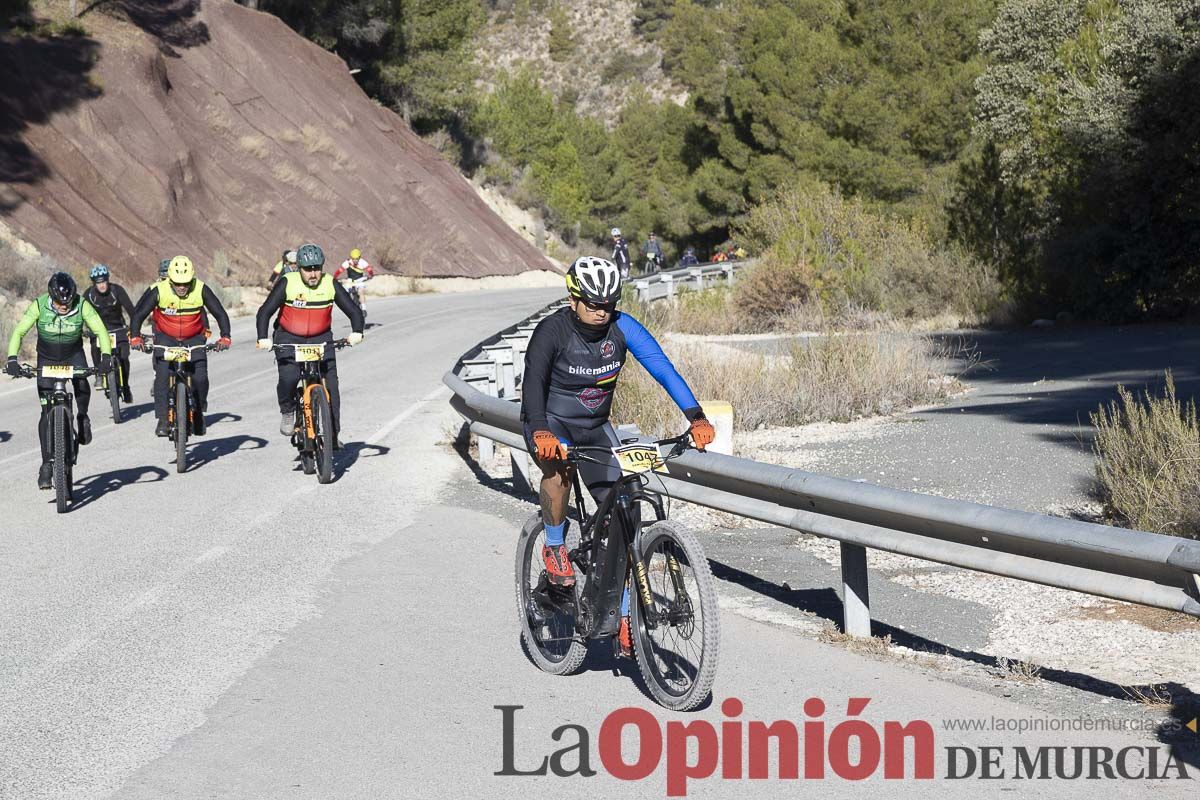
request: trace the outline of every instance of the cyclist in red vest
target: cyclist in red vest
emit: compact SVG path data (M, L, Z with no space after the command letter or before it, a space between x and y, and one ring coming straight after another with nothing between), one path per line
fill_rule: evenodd
M273 344L267 333L270 320L278 312L274 333L275 342L297 344L326 343L321 367L330 396L336 447L341 447L337 434L340 428L340 397L334 348L327 345L335 340L332 333L332 311L335 304L350 320L352 332L347 339L350 345L362 342L365 320L362 311L343 286L323 271L326 256L316 244L304 244L297 251L298 271L284 274L275 284L257 314L258 349L269 349ZM291 350L286 348L276 353L278 372L277 398L282 417L279 430L282 435L291 436L294 429L295 413L294 390L302 373Z
M231 346L229 317L213 290L196 278L194 266L188 257L180 255L170 259L166 278L155 283L144 293L133 313L130 325L130 347L141 349L145 345L140 333L143 322L152 314L155 343L160 345L189 347L204 344L207 338L203 313L206 308L216 321L221 334L215 349L224 350ZM206 352L202 349L192 352L192 387L198 413L194 421L195 435L204 435L206 428L204 417L209 387ZM170 365L164 360L157 358L154 362L155 377L154 386L155 412L158 419L156 435L167 436L167 390Z

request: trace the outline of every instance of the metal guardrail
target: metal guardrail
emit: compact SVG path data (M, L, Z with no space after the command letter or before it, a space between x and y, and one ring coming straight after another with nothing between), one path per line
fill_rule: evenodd
M845 632L858 636L870 636L869 592L865 554L869 548L1060 588L1200 616L1200 541L1190 540L913 493L720 454L689 452L670 463L662 484L671 496L718 510L840 541ZM442 380L454 393L451 403L479 438L481 462L491 460L493 440L510 447L515 482L534 492L517 403L524 352L536 323L562 305L556 303L473 348Z
M715 262L667 270L656 273L631 277L628 282L634 288L638 301L645 302L673 298L679 289L701 290L722 282L733 285L736 272L755 264L757 259L742 259L737 261Z

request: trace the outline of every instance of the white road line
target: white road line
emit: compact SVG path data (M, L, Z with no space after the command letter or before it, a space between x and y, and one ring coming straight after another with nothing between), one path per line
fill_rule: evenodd
M2 398L27 391L32 391L35 382L30 382L30 383L10 389L5 392L0 392L0 398Z
M215 546L204 552L195 559L195 563L199 564L214 560L228 552L228 547L222 546Z
M377 431L367 440L367 444L377 444L384 439L401 424L423 407L427 403L437 399L449 391L446 387L440 386L435 390L400 413Z

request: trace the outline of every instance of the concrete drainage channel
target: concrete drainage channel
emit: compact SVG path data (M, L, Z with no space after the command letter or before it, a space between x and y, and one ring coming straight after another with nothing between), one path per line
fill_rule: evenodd
M662 484L671 496L716 510L840 541L845 632L854 636L870 636L870 607L866 554L869 547L925 560L1200 617L1200 542L885 488L726 455L691 451L671 463ZM524 354L536 324L563 305L558 302L486 340L463 356L442 381L454 392L451 402L478 438L481 464L490 462L496 441L510 447L516 487L532 493L531 467L519 419L519 390Z

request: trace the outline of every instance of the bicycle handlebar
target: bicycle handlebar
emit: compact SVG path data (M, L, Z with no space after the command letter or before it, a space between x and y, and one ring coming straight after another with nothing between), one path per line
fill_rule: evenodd
M348 339L342 339L334 340L327 342L303 343L273 343L270 349L274 351L282 350L286 348L296 349L297 348L330 345L339 350L344 348L350 346Z
M96 367L85 367L83 368L75 367L73 378L86 378L99 374L100 370ZM21 372L20 377L30 379L38 378L38 371L35 366L28 364L21 364Z
M653 445L657 448L667 445L673 445L663 458L666 462L683 454L690 446L691 432L687 431L677 436L643 443ZM606 466L610 462L588 457L587 452L600 452L611 455L613 447L589 445L586 446L571 446L567 448L568 453L567 462L574 464L584 461L588 461Z
M185 349L189 351L200 349L207 351L217 351L218 344L214 343L209 343L198 345L189 346L179 345L160 345L147 342L140 348L142 352L149 354L156 350L174 350Z

